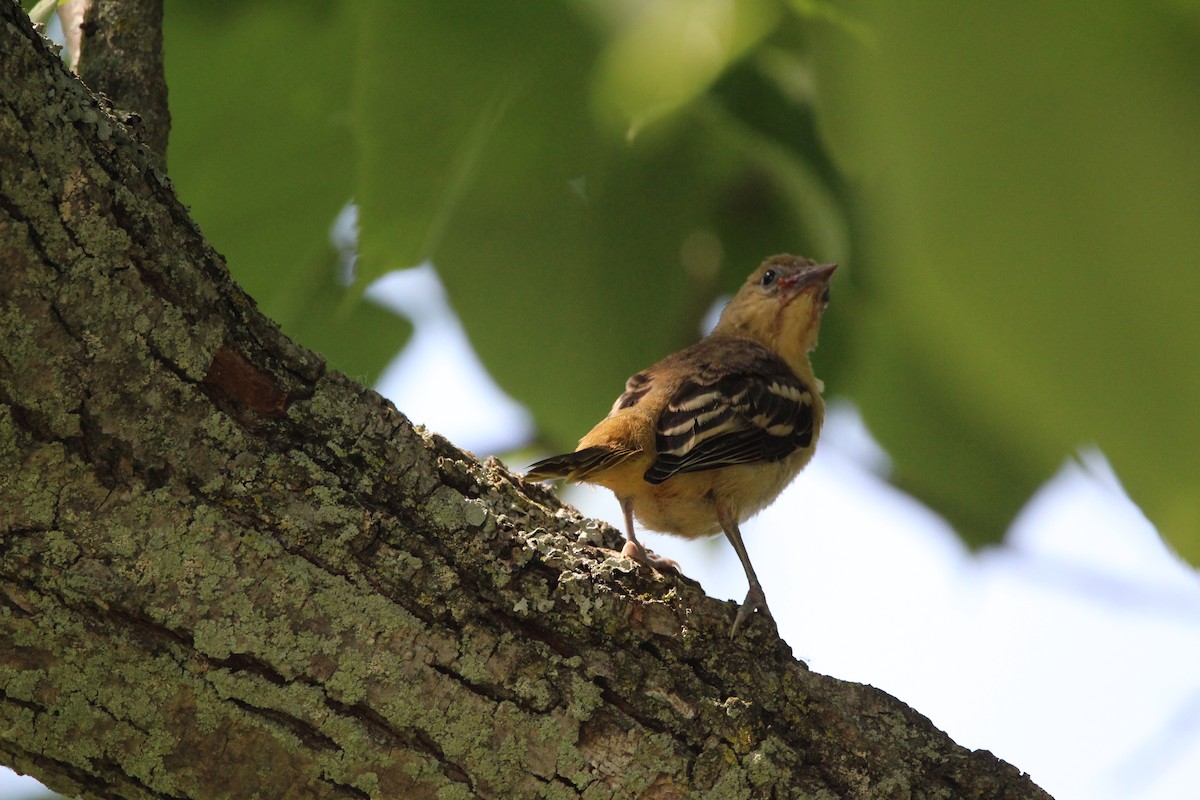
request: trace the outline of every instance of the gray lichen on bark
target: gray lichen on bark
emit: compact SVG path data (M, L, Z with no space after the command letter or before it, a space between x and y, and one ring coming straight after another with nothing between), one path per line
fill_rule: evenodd
M1045 798L1026 777L988 753L959 748L918 713L878 690L813 674L760 624L734 643L726 637L734 605L711 600L692 582L666 579L618 557L619 533L561 506L551 494L410 424L392 405L288 340L238 288L136 139L62 67L13 3L0 3L0 172L0 746L0 759L70 795L146 798L274 797L572 797Z
M146 144L149 158L159 170L165 172L170 122L163 58L163 0L67 0L59 4L59 16L63 21L71 67L92 90L105 96L114 107L114 113L135 129L139 138Z

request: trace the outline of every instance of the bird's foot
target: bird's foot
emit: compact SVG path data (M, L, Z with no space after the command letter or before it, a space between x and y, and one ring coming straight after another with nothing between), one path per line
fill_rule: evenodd
M731 639L735 638L740 629L748 622L752 614L757 611L767 619L774 626L774 619L766 603L765 596L760 585L754 584L750 588L743 603L740 607L735 618L730 634Z
M640 543L627 540L622 550L621 555L662 573L681 575L682 573L677 562L671 559L660 556L644 548Z

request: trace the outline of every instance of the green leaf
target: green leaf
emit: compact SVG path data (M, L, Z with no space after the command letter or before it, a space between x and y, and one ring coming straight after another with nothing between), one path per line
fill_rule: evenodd
M698 98L737 60L770 33L780 18L777 5L750 0L660 0L656 2L607 9L611 31L596 63L594 90L597 109L623 132L635 133Z
M297 289L297 314L288 329L289 334L299 342L320 351L331 364L350 377L368 385L373 384L383 369L399 351L411 332L410 322L361 295L337 279L337 264L331 258L320 269L307 271L311 284Z
M1200 35L1178 12L1159 4L1108 2L1051 7L1032 2L979 5L928 3L902 6L875 0L860 5L875 44L870 48L832 28L820 41L824 123L845 170L864 179L860 219L871 221L863 263L874 286L860 345L865 361L850 390L894 459L900 483L933 503L975 542L995 541L1037 484L1076 448L1099 445L1131 493L1173 545L1194 563L1200 562L1200 324L1194 301L1200 293L1200 204L1200 105L1194 99L1200 80Z
M227 257L233 276L283 328L303 343L325 354L334 366L369 381L377 375L407 338L409 326L404 320L358 300L358 290L348 294L334 282L336 262L329 238L330 226L353 192L354 156L349 110L350 89L356 64L357 13L348 4L319 2L223 3L172 1L165 4L165 50L173 123L168 168L180 194L214 246ZM325 325L312 316L317 308L327 311L338 308L336 323ZM368 327L378 335L362 336Z

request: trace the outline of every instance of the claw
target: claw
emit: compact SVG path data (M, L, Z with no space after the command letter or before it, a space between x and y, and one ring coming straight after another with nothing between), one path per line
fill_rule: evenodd
M774 619L766 603L765 596L761 587L757 583L750 587L745 599L738 611L730 633L730 639L735 638L740 629L749 621L750 617L756 610L774 625Z
M626 540L621 555L660 572L678 575L682 574L678 563L671 559L660 556L644 548L639 542Z

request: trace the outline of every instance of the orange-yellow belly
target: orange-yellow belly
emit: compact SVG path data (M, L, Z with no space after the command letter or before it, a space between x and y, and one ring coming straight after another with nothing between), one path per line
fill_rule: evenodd
M646 528L689 538L703 537L721 532L716 510L718 499L726 502L739 522L743 522L770 504L811 458L811 451L800 451L779 462L733 466L714 470L677 474L657 486L641 478L650 464L647 457L634 458L616 468L599 475L589 477L588 481L608 487L622 501L630 498L635 517Z

